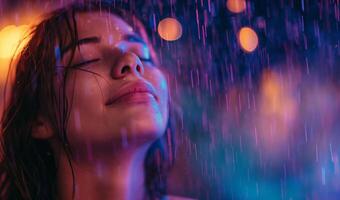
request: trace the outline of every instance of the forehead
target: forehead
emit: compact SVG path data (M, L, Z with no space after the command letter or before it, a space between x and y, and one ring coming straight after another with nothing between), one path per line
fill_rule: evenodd
M122 36L129 34L133 34L134 32L133 28L122 19L116 15L106 12L89 12L85 13L77 13L76 16L78 36L80 39L89 37L98 36L103 40L109 43L113 43L117 41L121 40Z

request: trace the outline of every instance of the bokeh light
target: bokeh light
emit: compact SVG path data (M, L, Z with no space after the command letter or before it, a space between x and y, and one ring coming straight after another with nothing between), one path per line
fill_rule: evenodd
M252 29L248 27L243 27L239 32L238 36L239 42L241 46L241 47L244 51L248 53L252 52L257 48L258 44L258 37L255 31Z
M17 26L13 25L9 25L4 28L0 31L0 58L7 59L11 58L14 54L18 54L24 45L27 40L24 40L25 35L28 31L30 26L26 25Z
M234 13L238 13L243 12L246 8L246 4L245 0L227 0L227 3L226 3L228 10Z
M166 18L162 20L161 20L158 25L158 32L161 38L168 41L173 41L177 40L181 37L182 33L182 27L180 23L176 19L172 18Z
M267 70L263 72L258 100L259 104L259 110L254 118L257 125L260 138L262 142L263 148L267 149L266 156L271 158L273 162L275 162L274 157L280 157L281 161L283 158L277 154L280 153L285 153L289 135L293 133L293 129L297 119L298 107L298 103L294 95L297 89L296 83L299 79L297 75L295 75L293 81L287 82L288 78L281 74L281 76L276 72ZM297 70L295 74L299 74Z

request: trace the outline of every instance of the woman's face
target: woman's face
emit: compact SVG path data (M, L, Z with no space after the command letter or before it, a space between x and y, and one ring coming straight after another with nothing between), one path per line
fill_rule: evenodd
M82 147L91 148L101 148L105 149L105 145L126 147L130 145L151 142L160 137L165 131L168 119L168 92L167 83L164 75L158 67L152 62L150 48L148 44L121 18L109 13L90 12L76 14L76 18L79 41L71 66L67 66L69 75L66 80L66 94L70 108L70 115L67 128L67 136L71 145L77 149ZM62 59L62 63L66 64L72 52L68 50Z

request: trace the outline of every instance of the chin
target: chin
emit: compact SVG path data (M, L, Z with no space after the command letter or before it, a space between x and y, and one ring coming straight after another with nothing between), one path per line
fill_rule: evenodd
M162 121L152 120L143 118L145 119L141 120L136 120L132 121L124 127L129 127L127 130L127 135L129 139L141 141L150 141L150 142L159 138L165 133L166 125L167 124Z

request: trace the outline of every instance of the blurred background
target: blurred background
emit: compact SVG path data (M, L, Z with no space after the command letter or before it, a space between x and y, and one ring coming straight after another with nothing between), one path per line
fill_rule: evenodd
M168 70L173 102L178 113L177 158L175 167L171 173L169 193L201 199L340 199L340 43L340 0L163 0L111 0L113 4L122 5L136 13L144 22L161 59L162 66ZM40 14L71 2L71 0L44 1L32 0L0 0L0 88L3 88L11 56L20 39L33 23L38 23Z

